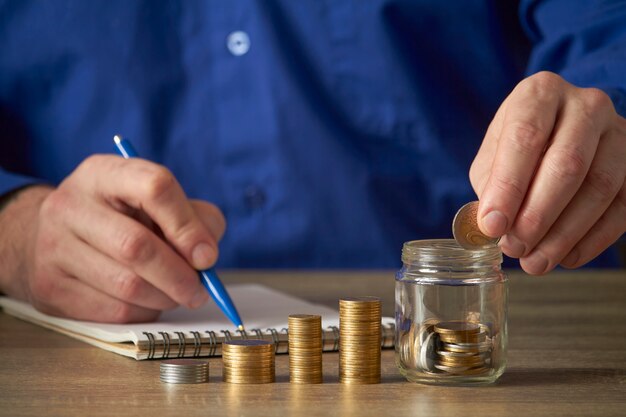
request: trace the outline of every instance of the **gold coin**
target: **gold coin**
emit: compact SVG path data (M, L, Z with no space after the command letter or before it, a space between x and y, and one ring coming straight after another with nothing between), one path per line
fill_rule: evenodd
M227 376L223 377L223 382L236 383L247 383L251 384L262 383L270 383L275 381L275 375L269 375L261 377L251 376L253 377L247 376Z
M305 362L299 361L301 362L290 362L290 368L297 369L322 369L322 367L321 362Z
M350 303L359 304L376 303L380 303L380 299L379 297L371 296L360 296L358 297L343 297L339 299L340 303Z
M250 361L265 360L275 360L275 355L267 355L259 354L255 352L251 353L244 353L234 354L230 353L222 352L222 357L227 360L246 361L246 360Z
M371 361L367 362L361 361L348 361L340 359L339 363L340 367L340 371L345 371L350 370L370 373L375 372L379 372L378 368L380 367L381 361Z
M474 367L470 366L449 366L436 363L435 366L437 369L450 373L456 374L468 371Z
M321 338L322 334L321 330L317 331L313 329L309 329L305 331L292 331L292 329L289 329L289 334L290 336L294 336L299 340L308 340L313 341Z
M320 354L316 354L314 355L298 355L290 356L290 360L292 358L294 363L313 363L320 362L321 364L322 355Z
M312 342L301 341L296 339L297 340L290 340L289 343L289 350L315 350L322 349L323 346L322 343L317 340L316 340Z
M223 342L223 346L227 348L232 348L237 349L239 348L244 349L248 348L249 349L271 346L273 344L270 342L265 340L253 339L239 339L235 340L231 340Z
M229 367L227 366L223 368L223 373L231 375L266 375L274 373L274 367L267 367L267 369L260 368L258 369L248 369L233 367Z
M469 335L476 334L480 333L481 328L478 324L474 323L467 322L461 321L448 321L444 322L441 322L435 325L434 329L436 333L448 335L450 334L457 335Z
M369 344L378 345L381 343L381 339L379 335L363 336L357 337L341 334L339 343L346 345L371 345ZM343 342L341 341L343 337Z
M454 218L452 227L453 235L457 243L462 247L469 250L476 250L489 248L495 246L499 242L499 238L494 238L487 236L481 232L478 226L477 210L479 201L474 201L466 204L458 210Z
M339 326L340 332L342 329L347 330L358 330L362 329L375 330L379 329L382 325L379 319L371 321L364 321L354 320L349 317L340 317L340 328Z
M437 362L443 365L452 366L470 366L472 367L480 365L484 365L484 359L479 356L474 356L470 358L439 357Z
M486 367L479 367L477 368L473 368L462 372L461 375L476 375L486 373L490 371L490 368Z
M292 314L288 316L288 319L291 319L297 321L319 321L321 320L321 316L319 315L305 314Z
M466 358L474 356L478 354L474 352L454 352L442 350L440 350L436 353L440 356L445 357L449 357Z
M489 368L484 366L474 367L468 367L464 368L458 367L447 367L443 365L436 365L437 368L442 371L455 375L476 375L485 373L491 370Z
M275 360L259 359L250 358L242 359L238 359L234 358L232 359L228 359L223 361L223 365L226 367L231 367L241 369L262 369L271 367L275 365Z
M314 350L305 351L295 350L290 350L289 352L289 356L295 358L299 360L310 361L314 359L317 359L322 357L322 351L321 349L318 349Z
M471 343L475 344L485 342L486 340L486 334L482 333L473 335L461 334L440 334L440 339L442 342L455 344L460 343Z
M264 375L271 374L275 372L275 368L273 365L265 368L258 368L254 369L250 368L241 368L234 366L233 367L229 366L223 366L223 373L231 375Z

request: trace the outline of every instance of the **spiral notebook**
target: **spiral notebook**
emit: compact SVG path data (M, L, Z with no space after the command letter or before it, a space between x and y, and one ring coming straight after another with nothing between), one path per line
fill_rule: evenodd
M139 360L185 357L221 356L221 342L243 338L268 340L275 344L276 353L288 353L287 317L291 314L317 314L322 316L324 351L333 351L339 349L339 313L327 306L317 305L261 285L248 284L229 286L229 292L239 311L247 330L243 332L236 330L214 303L210 302L200 309L192 310L180 308L163 313L158 321L150 323L124 324L108 324L64 319L44 314L36 310L29 304L6 297L0 297L0 305L6 313L67 335L103 349ZM393 318L382 318L382 347L393 347L395 328Z

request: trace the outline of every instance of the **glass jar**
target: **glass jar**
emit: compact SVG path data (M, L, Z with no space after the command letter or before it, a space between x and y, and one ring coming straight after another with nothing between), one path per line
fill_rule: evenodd
M410 382L444 385L472 385L493 383L504 372L506 365L507 335L507 306L508 290L507 275L501 270L502 254L498 246L477 250L465 250L452 239L407 241L403 246L402 255L403 266L396 276L396 344L396 362L400 371Z

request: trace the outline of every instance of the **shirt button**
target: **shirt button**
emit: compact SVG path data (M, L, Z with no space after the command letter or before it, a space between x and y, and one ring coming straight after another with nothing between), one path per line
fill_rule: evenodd
M250 48L250 39L247 33L242 31L235 31L228 35L227 40L227 47L230 52L235 56L241 56L247 53Z
M256 209L261 207L265 204L266 200L266 195L264 191L258 186L254 185L250 185L245 189L244 194L244 200L247 207L251 209Z

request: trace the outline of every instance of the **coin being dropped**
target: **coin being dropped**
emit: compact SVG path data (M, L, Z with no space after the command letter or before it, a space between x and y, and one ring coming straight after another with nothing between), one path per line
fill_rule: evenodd
M479 324L460 321L447 321L445 322L440 322L434 326L434 330L438 333L443 334L467 335L478 334L481 329Z
M495 246L499 242L499 238L494 238L487 236L481 232L478 226L477 210L479 201L472 201L461 207L457 212L454 218L452 227L453 235L457 243L462 247L469 250L476 250L483 249Z

